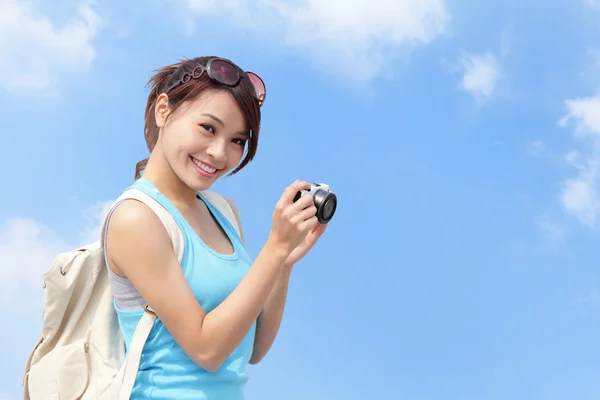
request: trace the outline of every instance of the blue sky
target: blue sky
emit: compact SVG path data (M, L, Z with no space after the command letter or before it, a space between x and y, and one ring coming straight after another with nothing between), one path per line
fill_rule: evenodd
M220 54L263 76L268 89L257 158L241 174L218 183L215 189L232 198L240 211L250 254L256 255L267 237L272 209L284 187L296 179L329 183L340 199L337 214L318 246L295 268L284 322L273 350L261 364L252 367L247 399L586 400L600 397L600 277L597 252L600 199L600 5L598 0L513 1L411 0L352 1L166 0L152 2L0 0L0 61L0 114L3 155L0 159L0 177L4 189L0 198L0 296L6 328L0 331L5 363L0 366L0 400L13 400L21 396L20 380L26 358L40 333L41 277L56 253L96 238L98 224L108 203L132 181L135 163L146 156L142 117L147 94L144 85L154 69L184 57Z

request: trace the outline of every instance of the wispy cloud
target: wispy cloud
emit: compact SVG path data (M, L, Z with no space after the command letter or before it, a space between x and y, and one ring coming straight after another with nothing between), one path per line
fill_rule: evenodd
M356 82L363 83L389 71L387 65L404 49L427 44L443 33L450 19L444 0L356 0L352 1L338 0L304 0L292 1L270 0L185 0L186 8L194 15L217 14L229 20L232 25L242 30L251 30L255 32L265 32L271 38L281 39L280 44L296 49L317 66L334 75L342 75Z
M76 15L62 26L57 26L30 1L0 0L0 81L0 88L6 90L26 90L39 95L47 95L56 88L56 84L63 75L87 70L95 59L96 53L92 42L102 28L102 18L92 9L93 1L82 1L77 7Z
M560 198L565 209L576 217L588 227L594 228L600 211L600 196L598 190L598 181L600 169L600 95L596 96L566 100L565 104L567 111L566 115L559 120L558 124L562 127L572 127L575 138L585 143L586 153L574 150L567 154L564 160L576 170L575 176L567 179L563 182Z
M42 274L49 270L55 257L61 252L72 250L77 246L90 243L99 240L101 225L112 202L99 202L85 210L82 215L87 222L75 239L66 239L51 229L30 218L15 217L7 221L0 232L0 301L16 304L36 310L42 308Z
M586 291L579 294L575 296L575 303L580 306L589 309L597 310L600 306L600 292L597 287L594 286Z
M565 239L567 234L565 230L547 217L542 217L537 222L537 227L542 233L547 243L553 246L557 245L564 239Z
M486 52L481 54L475 54L469 53L464 55L460 58L459 63L463 72L463 76L459 85L461 89L474 97L477 102L482 103L491 98L495 93L498 81L501 75L500 64L498 58L490 52Z
M99 201L95 204L91 206L82 213L87 223L80 236L80 244L85 245L99 240L101 233L102 224L114 201Z
M529 154L530 154L535 157L540 158L544 157L544 155L548 153L547 152L546 146L544 142L540 140L536 140L529 144L529 145L527 149Z

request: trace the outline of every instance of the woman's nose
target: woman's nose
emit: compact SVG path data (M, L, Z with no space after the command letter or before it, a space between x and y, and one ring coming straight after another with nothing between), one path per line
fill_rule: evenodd
M227 160L226 149L224 144L220 141L214 143L208 147L207 152L208 155L213 158L215 162L219 163L218 167L223 168Z

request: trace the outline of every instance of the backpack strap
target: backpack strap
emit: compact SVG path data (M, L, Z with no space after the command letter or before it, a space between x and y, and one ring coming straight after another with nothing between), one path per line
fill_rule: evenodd
M203 196L223 214L230 222L236 230L239 236L241 236L240 228L237 222L237 219L233 210L226 198L220 195L215 192L209 190L205 190L200 192Z
M122 384L119 393L118 400L129 400L135 381L139 367L142 352L145 344L154 324L157 315L146 305L144 314L142 316L135 330L131 341L129 350L125 360Z
M144 345L150 333L156 319L156 315L149 305L144 306L145 311L140 320L133 335L129 350L122 369L122 376L116 378L122 381L119 393L118 400L125 400L129 399L136 377ZM114 203L104 222L102 229L101 240L103 247L105 243L108 223L114 211L120 204L126 200L131 199L139 201L150 207L159 218L164 225L171 239L175 253L179 262L181 262L184 254L184 239L182 233L174 219L166 209L159 203L147 194L138 189L130 188L123 193Z

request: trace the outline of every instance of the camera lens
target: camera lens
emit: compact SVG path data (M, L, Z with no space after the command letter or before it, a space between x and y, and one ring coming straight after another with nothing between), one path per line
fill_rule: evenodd
M334 197L330 197L330 198L326 200L323 206L323 218L327 220L330 220L335 212L337 203L337 201Z
M337 207L337 196L333 193L322 190L318 190L314 195L314 201L317 208L317 217L320 223L328 223L332 218L334 214Z

